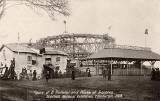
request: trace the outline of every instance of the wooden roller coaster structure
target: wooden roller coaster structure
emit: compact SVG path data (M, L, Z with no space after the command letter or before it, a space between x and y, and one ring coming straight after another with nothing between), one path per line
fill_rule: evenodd
M85 58L95 52L96 52L101 49L108 45L115 44L115 39L107 34L100 35L98 34L89 34L73 33L66 33L64 34L63 34L55 36L49 36L45 38L42 38L36 42L35 46L40 49L40 48L45 47L54 47L52 48L57 49L65 52L69 54L69 58L77 58L81 59Z

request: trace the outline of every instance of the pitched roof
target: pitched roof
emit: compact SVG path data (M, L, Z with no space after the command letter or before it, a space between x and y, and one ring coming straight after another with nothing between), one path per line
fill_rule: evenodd
M22 45L14 44L5 44L7 45L3 45L1 48L2 50L3 47L7 47L9 49L14 52L26 53L37 54L37 53L30 48L26 46Z
M97 53L94 54L87 58L90 59L108 59L106 58L111 59L109 58L118 59L134 59L149 60L156 60L160 61L160 55L156 53L151 51L152 50L139 50L131 49L115 48L106 48L102 50L97 52Z
M43 54L48 55L60 55L67 56L68 54L62 51L58 50L54 50L54 48L47 47L46 49L45 47L45 53Z

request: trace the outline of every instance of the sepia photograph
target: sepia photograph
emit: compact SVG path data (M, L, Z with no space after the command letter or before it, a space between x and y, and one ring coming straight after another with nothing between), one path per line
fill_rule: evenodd
M0 101L160 101L160 0L0 0Z

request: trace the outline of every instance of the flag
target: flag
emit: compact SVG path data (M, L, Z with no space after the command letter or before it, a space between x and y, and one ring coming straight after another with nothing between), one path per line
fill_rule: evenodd
M62 21L65 23L63 24L66 24L66 20Z
M110 24L110 27L109 25L107 29L110 30L111 30L112 26Z
M107 27L107 36L111 31L112 25L111 27L111 25Z
M148 32L148 29L145 29L145 33L147 36Z
M18 32L18 43L20 41L20 37Z
M32 37L29 41L30 44L32 40Z
M67 33L66 28L66 20L63 21L65 27L64 28L64 33Z

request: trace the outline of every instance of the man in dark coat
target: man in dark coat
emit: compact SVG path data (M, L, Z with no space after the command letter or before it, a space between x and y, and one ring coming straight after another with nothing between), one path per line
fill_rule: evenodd
M155 80L159 80L159 68L156 68L155 73Z
M50 74L48 70L46 72L46 81L47 83L50 77Z
M37 80L36 76L37 74L36 70L34 70L33 75L33 80Z
M58 78L58 70L56 68L55 73L55 78Z
M91 77L90 68L88 68L86 70L88 78L89 77Z
M88 77L91 77L91 72L89 68L88 73Z
M103 78L106 78L107 74L107 71L105 67L102 72Z
M154 68L152 68L151 76L152 74L151 80L155 80L156 78L156 72Z
M75 71L73 66L72 70L71 75L72 80L75 80Z
M109 67L108 74L108 79L110 82L111 78L111 69Z

